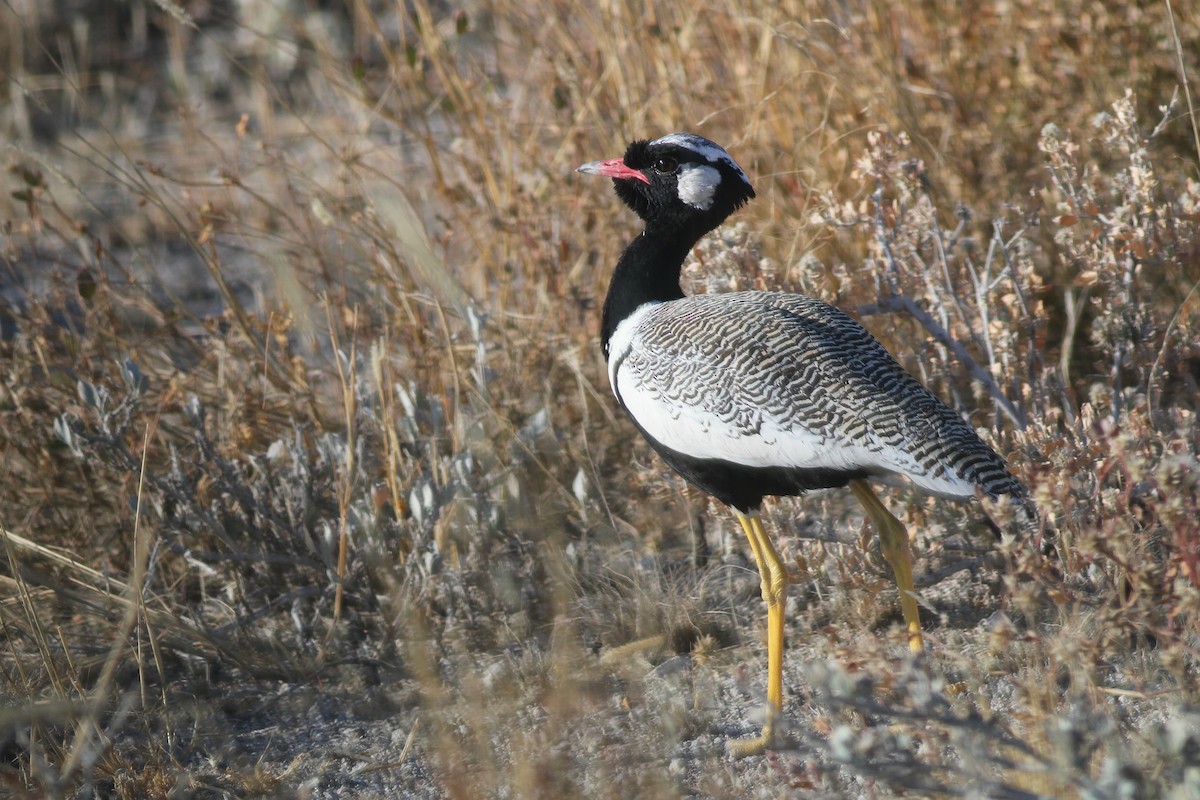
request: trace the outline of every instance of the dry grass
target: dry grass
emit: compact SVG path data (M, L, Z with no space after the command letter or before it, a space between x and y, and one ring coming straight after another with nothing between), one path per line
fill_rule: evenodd
M3 654L0 787L28 797L772 796L1188 797L1200 792L1200 432L1200 154L1193 111L1200 21L1191 10L1128 2L578 4L273 4L101 2L90 14L25 1L0 6L5 188L0 206L0 503ZM930 647L926 659L907 661L890 584L861 520L837 492L767 508L798 581L790 609L787 718L797 746L761 759L726 761L723 740L755 730L765 668L757 583L730 518L668 475L613 407L597 347L598 303L634 221L595 183L575 180L575 164L619 153L629 138L692 129L724 143L755 180L760 199L699 249L685 276L695 290L759 287L807 291L854 311L930 387L965 411L1028 484L1058 530L1045 549L1008 537L996 545L979 509L894 490L887 501L915 532Z

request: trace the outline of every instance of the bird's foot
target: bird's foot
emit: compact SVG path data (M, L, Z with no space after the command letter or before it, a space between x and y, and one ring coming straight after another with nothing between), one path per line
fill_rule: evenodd
M786 735L778 732L772 724L764 727L762 734L757 737L731 740L726 743L726 751L732 758L739 759L754 756L761 755L770 750L777 750L786 747L788 743Z

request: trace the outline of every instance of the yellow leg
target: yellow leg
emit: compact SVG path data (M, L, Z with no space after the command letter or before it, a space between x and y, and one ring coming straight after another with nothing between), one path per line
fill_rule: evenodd
M786 569L757 516L748 516L738 513L738 520L746 534L760 573L762 596L767 606L768 618L768 649L767 712L762 735L753 739L736 741L729 744L729 752L736 757L755 755L776 746L777 725L782 713L782 673L784 642L784 629L788 576Z
M909 648L914 654L923 652L923 640L921 631L912 570L912 555L907 532L902 523L887 510L864 480L854 480L848 485L879 531L882 553L892 567L899 592L901 608L907 628Z

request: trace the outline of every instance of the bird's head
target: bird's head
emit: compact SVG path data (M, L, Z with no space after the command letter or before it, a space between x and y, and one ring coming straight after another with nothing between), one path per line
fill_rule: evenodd
M578 167L576 171L613 178L616 195L650 226L665 226L693 230L702 234L720 225L725 218L756 195L745 173L723 148L704 137L687 133L675 133L653 140L639 140L631 143L622 158L591 162Z

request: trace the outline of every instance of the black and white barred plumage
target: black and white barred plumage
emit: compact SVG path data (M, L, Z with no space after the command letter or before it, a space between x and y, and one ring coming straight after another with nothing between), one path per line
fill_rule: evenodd
M928 492L958 497L1011 495L1023 501L1026 490L1008 471L1002 459L954 412L904 370L866 329L843 312L814 298L784 293L746 292L685 297L679 287L680 267L692 245L755 194L745 174L722 147L694 134L673 134L657 140L633 142L623 158L583 165L579 170L612 177L619 196L646 222L646 229L625 251L614 275L604 310L603 342L612 390L640 430L669 464L695 485L742 512L754 510L766 495L798 495L814 489L842 486L855 479L904 477Z
M843 485L852 478L904 476L927 492L970 498L978 487L992 497L1023 492L1002 461L961 418L906 372L862 326L838 309L809 297L786 293L737 292L645 304L619 324L610 342L609 379L618 400L666 459L686 475L696 467L678 462L712 460L754 470L767 470L752 487L737 490L738 483L701 486L721 500L743 510L756 507L764 494L801 494L806 490Z

